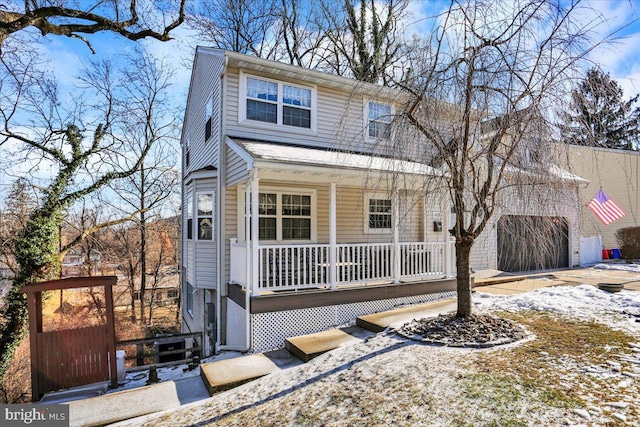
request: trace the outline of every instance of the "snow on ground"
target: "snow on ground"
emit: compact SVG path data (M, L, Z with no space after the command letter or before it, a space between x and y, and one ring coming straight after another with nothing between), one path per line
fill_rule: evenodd
M544 311L583 320L606 320L602 315L609 314L617 315L628 314L640 314L640 293L636 292L624 291L613 293L603 291L592 285L581 285L577 286L559 286L543 288L530 292L514 295L494 295L477 291L473 298L474 307L480 310L503 310L511 312L522 310ZM618 327L621 322L613 322L616 318L624 322L630 323L629 317L613 316L613 318L606 318L608 324L615 323Z
M631 272L640 273L640 264L615 263L601 263L593 266L592 268L598 270L611 270L626 271Z
M551 363L551 370L570 366L571 371L563 375L577 387L586 387L586 407L556 407L545 404L516 385L497 383L478 372L479 355L492 351L492 357L503 357L508 361L510 345L489 350L456 349L419 345L389 333L381 333L361 342L345 346L314 359L309 363L284 370L204 400L185 405L174 411L168 411L123 423L123 425L234 425L262 426L333 425L337 426L370 425L509 425L513 422L519 425L605 425L612 417L621 420L640 422L637 416L640 402L636 397L640 380L640 369L622 373L619 362L606 362L619 366L612 371L607 365L591 367L587 371L576 365L559 361ZM473 298L476 311L512 311L527 310L544 311L582 320L596 320L614 326L623 325L633 336L640 337L640 329L634 318L623 313L640 314L640 293L627 291L611 294L589 285L544 288L533 292L509 296L475 293ZM589 387L602 388L597 377L593 386L590 378L600 370L614 388L625 387L621 396L629 401L615 403L621 407L612 407L590 394ZM640 365L640 359L629 358L628 366ZM619 356L612 352L609 357L613 360Z

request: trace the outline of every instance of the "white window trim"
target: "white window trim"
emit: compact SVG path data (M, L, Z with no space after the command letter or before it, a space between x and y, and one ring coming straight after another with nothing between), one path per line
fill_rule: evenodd
M196 192L193 201L193 228L192 232L194 237L193 240L204 242L215 242L216 236L215 220L216 204L216 192L212 190L213 191L200 191ZM209 218L209 216L198 216L198 195L212 195L212 212L210 217L212 225L212 239L200 239L198 231L199 231L198 223L200 218Z
M392 128L388 138L382 137L371 137L369 134L369 103L381 104L382 105L389 105L391 113L391 121L396 112L394 104L390 102L381 101L376 99L368 98L364 98L363 112L364 126L363 124L365 140L372 142L377 141L389 141L393 139L394 136Z
M193 241L194 239L194 205L193 188L189 185L185 190L185 206L186 210L185 215L186 219L185 223L185 227L187 232L184 240L189 240ZM191 226L189 230L189 219L191 219ZM189 231L191 232L191 238L189 238Z
M311 135L315 135L317 131L317 86L313 85L303 85L287 81L282 81L247 73L240 71L239 78L238 123L250 127L265 129L278 129L281 131L283 125L288 132ZM246 80L249 77L278 84L277 119L277 123L270 123L246 119L246 112L247 90ZM283 124L283 106L289 104L284 104L282 100L283 96L283 85L285 85L311 90L311 128L305 128Z
M363 210L364 222L364 234L392 234L393 230L394 219L394 213L393 198L391 194L379 192L377 193L373 193L369 192L364 194L364 206ZM369 208L369 200L374 199L389 200L391 203L391 227L383 229L373 229L369 227L369 217L370 213Z
M317 243L317 190L313 189L293 187L263 186L259 186L259 193L277 193L276 240L259 240L264 244L280 244ZM311 196L311 238L299 240L282 240L282 195L285 194ZM245 241L245 207L244 203L245 197L244 185L237 185L237 195L238 241Z

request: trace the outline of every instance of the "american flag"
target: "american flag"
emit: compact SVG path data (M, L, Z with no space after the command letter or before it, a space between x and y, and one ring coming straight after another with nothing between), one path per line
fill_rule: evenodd
M597 216L600 221L607 225L616 220L625 216L625 214L606 194L601 188L596 195L587 205L593 212Z

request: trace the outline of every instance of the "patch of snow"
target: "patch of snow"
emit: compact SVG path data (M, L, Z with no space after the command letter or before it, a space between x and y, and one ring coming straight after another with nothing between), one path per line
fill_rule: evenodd
M606 313L613 314L634 313L640 313L640 292L623 291L616 293L609 293L591 285L580 285L578 286L562 286L543 288L530 292L513 295L498 295L484 294L478 291L473 298L474 308L481 310L502 310L512 312L523 310L544 311L585 320L599 320Z
M640 273L640 264L613 263L601 263L593 266L592 268L598 270L613 270L633 272Z

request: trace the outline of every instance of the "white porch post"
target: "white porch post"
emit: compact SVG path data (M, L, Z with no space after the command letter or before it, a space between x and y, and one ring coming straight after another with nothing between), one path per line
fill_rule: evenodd
M259 206L258 208L259 200L259 180L257 177L257 170L254 168L253 178L251 184L251 241L252 245L251 247L252 251L251 262L251 281L252 285L251 288L253 294L257 294L259 277Z
M329 250L330 265L329 269L330 273L330 283L331 289L335 289L337 284L337 221L336 217L337 213L336 206L336 192L337 187L336 183L331 183L330 186L329 227L329 241L330 245Z
M400 272L401 260L401 256L399 236L399 197L397 188L394 187L392 197L392 207L393 229L393 237L392 235L394 252L393 265L393 271L394 283L400 283L401 270Z
M251 186L249 182L248 182L245 189L245 231L244 235L245 251L245 281L244 285L246 294L252 292L251 287L251 248L250 244L251 240L250 232L251 210L250 206L251 200Z

